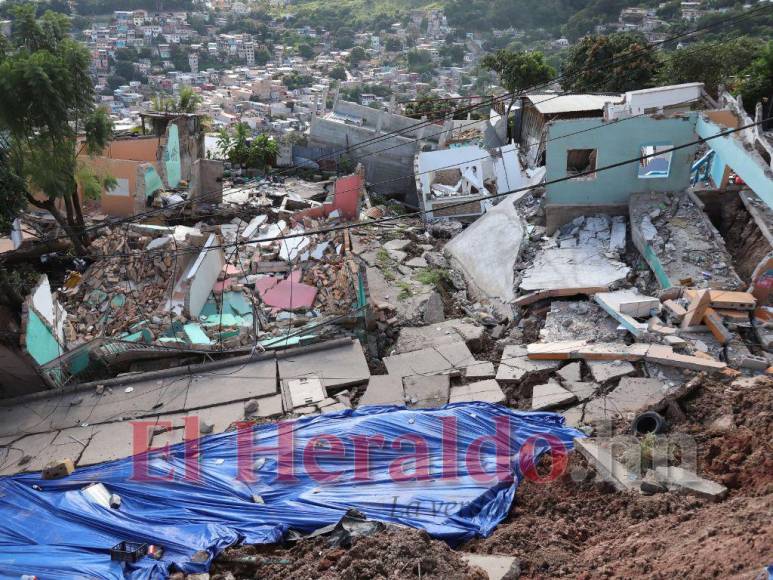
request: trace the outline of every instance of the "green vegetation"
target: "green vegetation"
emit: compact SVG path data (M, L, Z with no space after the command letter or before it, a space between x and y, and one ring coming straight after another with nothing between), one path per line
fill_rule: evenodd
M217 145L222 156L226 158L233 164L252 169L266 170L275 163L278 152L278 144L265 133L252 138L250 127L245 123L238 123L230 133L227 129L222 129L218 135Z
M5 196L14 188L23 201L50 212L71 240L78 255L86 255L89 239L86 234L77 181L85 182L86 174L77 156L80 151L96 154L104 150L111 137L112 127L107 111L94 107L94 91L89 71L90 58L87 48L69 37L69 19L64 15L48 11L39 20L32 4L14 7L14 26L11 42L4 41L0 50L0 133L3 137L4 170L0 174L0 189ZM84 134L85 140L79 145L78 134ZM94 177L108 185L108 178ZM61 214L60 203L64 205L65 215Z
M288 90L292 90L309 87L314 83L314 77L310 75L305 75L301 74L294 70L292 73L284 75L282 78L282 82Z
M702 42L691 45L688 49L676 50L669 54L657 76L658 84L677 84L689 82L703 82L708 93L716 97L719 85L724 84L731 90L743 80L737 77L754 59L759 51L759 43L747 37L744 37L716 45L711 42Z
M400 281L396 284L400 289L398 296L398 300L403 301L413 296L413 291L409 283L404 281Z
M571 48L563 67L562 88L576 92L624 92L653 86L659 63L657 54L651 50L646 50L647 42L640 34L620 33L607 36L588 36Z
M439 288L449 282L449 274L447 269L441 268L429 268L425 269L421 269L415 277L416 280L423 284Z

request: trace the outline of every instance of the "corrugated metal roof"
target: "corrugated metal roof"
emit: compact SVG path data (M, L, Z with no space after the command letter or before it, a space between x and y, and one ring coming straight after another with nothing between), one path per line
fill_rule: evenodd
M554 114L602 110L605 104L609 102L617 104L624 102L624 96L616 94L605 95L587 94L572 94L564 95L547 93L549 94L531 94L527 96L541 114Z

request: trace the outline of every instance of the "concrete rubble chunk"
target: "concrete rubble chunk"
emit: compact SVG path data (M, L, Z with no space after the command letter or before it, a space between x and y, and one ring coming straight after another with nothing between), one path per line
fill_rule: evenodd
M503 403L506 398L500 387L496 380L490 379L459 386L451 387L449 403L479 401L494 403Z
M666 484L669 489L678 490L684 493L695 495L716 501L724 498L728 494L728 489L724 486L720 484L701 477L692 472L676 466L660 466L655 469L656 479L660 482Z
M635 336L639 336L647 331L647 324L639 322L634 317L649 317L651 310L655 308L659 309L660 301L656 298L652 298L640 295L637 290L629 289L612 292L599 293L594 296L594 300L611 316ZM629 312L624 312L624 308Z
M465 372L465 377L469 380L474 380L494 378L496 374L494 364L489 361L480 361L466 367Z
M421 375L450 374L458 375L462 373L467 366L478 364L471 352L463 342L457 341L435 347L385 357L383 360L389 374L400 376Z
M552 379L547 383L533 386L531 409L536 411L565 406L577 400L577 397L571 392L565 389L556 381Z
M448 375L435 375L429 376L414 375L403 377L403 382L407 406L411 408L434 408L441 407L449 402L450 390L450 379Z
M424 305L424 310L423 317L425 323L430 325L439 323L445 321L444 308L442 298L438 292L432 292Z
M427 268L428 266L426 260L422 257L415 257L405 262L405 265L412 268Z
M383 248L390 252L390 250L397 251L404 251L406 247L411 244L411 240L403 239L395 239L387 241L383 244Z
M590 400L585 407L584 421L590 424L599 421L610 420L616 418L627 420L632 419L635 414L645 411L661 403L666 395L666 387L660 380L652 378L623 377L617 387L605 396Z
M573 362L561 368L557 373L563 381L570 382L577 382L581 381L581 362Z
M635 373L635 368L629 361L587 361L587 364L595 381L602 384L617 378Z
M365 392L360 399L359 404L360 407L370 405L405 405L405 399L403 382L400 377L393 375L371 375Z
M610 451L593 439L585 438L578 438L574 440L575 449L580 452L603 479L611 484L619 491L640 491L640 478L638 474L631 472L620 462L615 459Z
M563 383L563 387L575 395L578 401L583 402L592 398L599 390L599 384L592 382L566 381Z
M445 247L445 252L454 268L461 270L468 283L470 292L477 298L487 298L509 303L515 299L514 284L514 269L520 255L526 231L525 223L515 207L514 202L518 194L512 194L481 216L463 232L455 236Z
M498 555L461 553L462 559L470 565L480 568L487 574L489 580L517 580L521 575L520 565L516 557Z
M521 290L528 291L546 290L567 288L606 287L625 279L631 269L623 263L606 257L601 249L596 247L580 247L576 248L549 248L538 253L530 267L523 272L523 277L519 286Z
M466 343L468 347L474 352L481 350L486 330L481 326L470 323L460 319L453 319L427 326L417 327L402 327L395 348L395 353L399 354L461 341Z
M545 375L546 376L559 367L561 363L557 360L533 360L527 357L527 349L520 345L507 345L503 352L496 376L497 381L505 383L518 382L528 377Z

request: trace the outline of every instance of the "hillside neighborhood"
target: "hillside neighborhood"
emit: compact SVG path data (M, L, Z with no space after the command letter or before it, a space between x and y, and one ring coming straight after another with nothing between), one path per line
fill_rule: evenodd
M427 6L406 0L369 10L358 1L322 6L311 0L126 3L49 1L0 5L0 578L172 578L179 580L266 578L767 578L772 574L773 508L773 65L773 7L767 2L617 2L550 0L516 24L519 6L449 0Z

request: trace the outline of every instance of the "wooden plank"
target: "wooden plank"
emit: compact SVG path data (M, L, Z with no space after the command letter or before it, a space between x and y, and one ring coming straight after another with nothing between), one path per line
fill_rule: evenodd
M711 290L710 295L711 307L739 310L753 310L756 306L756 299L752 294L745 292L728 291L718 290Z
M719 316L725 319L729 320L733 322L748 322L750 314L748 311L725 309L716 308L715 310Z
M674 300L669 299L663 302L663 306L669 313L672 316L678 321L681 322L687 313L687 311L678 303Z
M681 368L685 368L700 371L718 371L726 368L727 364L713 359L710 360L703 358L675 353L671 347L663 345L650 345L645 357L645 361Z
M710 299L711 299L709 290L705 289L696 292L695 297L691 299L687 312L684 317L680 327L684 329L692 326L696 326L700 324L706 309L710 306Z
M591 287L565 288L545 290L539 290L520 297L512 303L516 306L525 306L541 300L549 298L566 297L578 295L590 295L608 291L608 287Z
M724 326L721 316L712 308L707 308L705 312L703 320L717 341L724 345L731 341L734 335Z

